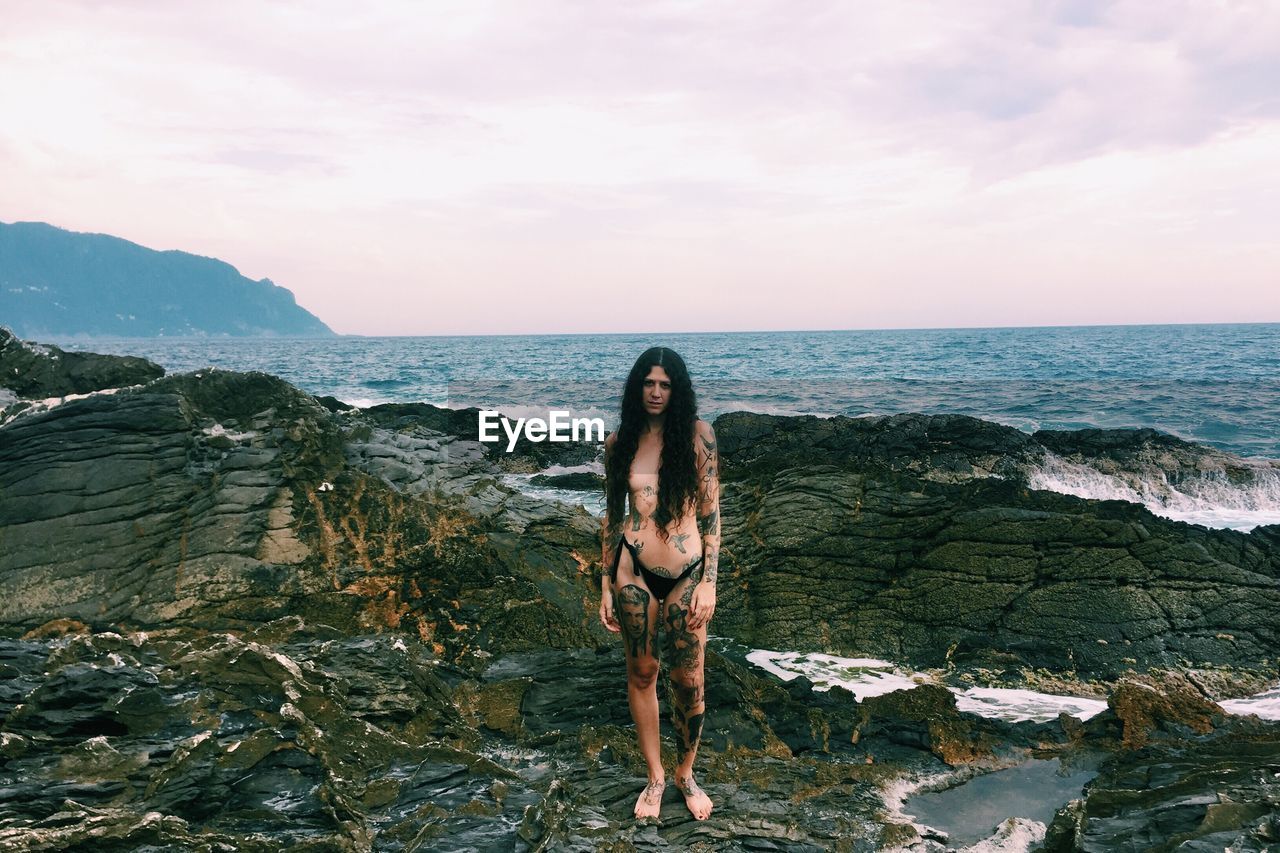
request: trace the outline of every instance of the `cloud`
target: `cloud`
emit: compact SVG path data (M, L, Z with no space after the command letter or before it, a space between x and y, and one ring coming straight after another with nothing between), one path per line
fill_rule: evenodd
M1280 78L1280 9L1268 3L922 2L891 4L740 2L577 3L552 0L342 3L77 3L11 3L0 42L1 219L36 219L214 255L294 288L304 305L360 323L347 331L386 329L402 288L420 300L422 269L439 285L504 291L528 280L555 294L566 275L642 283L663 276L663 290L738 283L765 294L789 268L804 272L790 288L814 302L835 299L852 274L889 317L894 294L937 295L944 268L922 256L921 244L970 279L977 310L1009 318L1010 264L1054 263L1064 242L1092 246L1075 274L1100 280L1135 274L1142 252L1152 253L1139 289L1164 281L1169 235L1208 258L1237 254L1242 282L1275 265L1276 254L1251 242L1260 215L1275 215L1258 175L1272 169L1280 103L1272 81ZM347 288L363 269L366 307L349 310ZM486 322L460 299L446 313L450 322ZM609 296L592 322L605 329L621 305ZM765 326L780 313L761 308L747 327Z

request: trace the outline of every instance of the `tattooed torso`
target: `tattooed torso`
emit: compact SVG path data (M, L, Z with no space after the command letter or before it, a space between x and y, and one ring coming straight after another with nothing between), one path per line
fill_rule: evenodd
M638 548L641 564L655 573L670 577L678 576L703 553L695 509L691 509L676 523L670 524L667 529L668 537L663 540L653 519L658 503L659 478L657 473L662 446L656 442L648 443L642 441L633 460L629 482L629 512L623 528L623 535Z

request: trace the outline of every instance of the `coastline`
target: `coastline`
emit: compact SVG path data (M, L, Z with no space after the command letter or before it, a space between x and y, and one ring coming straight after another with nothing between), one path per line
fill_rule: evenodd
M1159 518L1140 506L1030 490L1018 473L1041 444L1026 433L968 417L919 415L829 420L737 414L716 420L726 467L724 590L716 628L744 647L891 657L955 686L1043 688L1045 693L1087 683L1109 703L1097 715L1017 722L967 713L940 683L862 697L801 675L784 682L725 653L710 657L704 783L721 806L709 822L696 825L673 799L654 828L627 821L638 757L628 729L618 649L593 623L598 524L583 508L536 499L502 482L510 472L591 470L595 446L522 443L506 455L467 437L467 413L416 404L347 411L264 373L205 370L153 379L21 414L0 424L3 619L3 655L17 688L3 706L3 753L24 807L0 833L5 842L50 846L112 837L122 844L214 841L250 849L282 843L407 845L412 838L472 845L507 836L532 849L752 840L815 849L855 836L871 849L945 850L946 837L889 808L906 779L939 786L1041 758L1105 754L1090 790L1102 791L1167 751L1198 755L1185 779L1208 773L1236 746L1280 741L1276 722L1228 715L1204 694L1274 682L1278 674L1264 636L1268 603L1237 595L1280 578L1276 530L1222 531ZM1090 806L1089 791L1028 837L1129 831ZM1159 601L1167 587L1188 602L1229 601L1230 626L1187 608L1173 631L1134 602ZM1257 796L1243 775L1210 785L1221 796ZM1110 464L1148 464L1149 435ZM1099 625L1120 625L1118 643L1073 643L1071 636L1098 639ZM1221 458L1180 444L1178 466ZM1073 595L1094 585L1108 590L1072 614ZM1153 821L1173 786L1143 800ZM1251 814L1233 829L1244 837L1263 815ZM826 583L822 597L806 594L803 578Z

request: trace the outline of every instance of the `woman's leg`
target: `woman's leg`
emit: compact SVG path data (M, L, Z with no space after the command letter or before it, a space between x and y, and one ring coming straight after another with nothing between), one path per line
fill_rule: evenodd
M636 818L655 817L659 814L665 777L660 751L659 716L656 683L659 667L657 656L658 603L636 571L629 553L625 549L619 557L615 589L615 610L621 626L627 665L628 701L637 732L639 746L648 768L648 784L638 799L635 808Z
M695 586L701 581L703 572L700 564L689 576L678 583L664 601L663 617L666 640L664 653L668 660L673 723L680 740L680 760L675 772L675 782L684 795L691 813L700 821L711 814L712 802L693 780L693 768L705 714L704 683L704 665L706 638L706 624L691 631L687 626L690 604Z

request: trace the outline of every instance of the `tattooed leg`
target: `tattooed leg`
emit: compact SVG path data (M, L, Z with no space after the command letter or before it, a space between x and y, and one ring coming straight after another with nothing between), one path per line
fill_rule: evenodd
M636 584L628 584L618 589L615 610L619 617L624 641L626 645L625 652L629 660L653 657L652 635L655 627L651 618L652 597L646 588Z
M695 818L701 820L710 815L713 805L711 800L697 785L693 777L693 767L705 716L704 670L706 625L692 631L688 627L689 608L695 586L701 579L701 569L696 569L689 577L681 581L667 598L663 615L666 634L664 653L667 657L670 669L669 695L672 707L672 722L680 740L680 760L676 770L676 785L684 795L688 807Z
M680 601L668 601L666 606L665 625L667 633L665 653L669 663L669 692L672 708L672 722L680 738L680 768L691 769L699 740L705 707L704 696L703 649L705 642L705 628L695 632L687 628L688 612Z
M636 572L630 555L624 550L618 561L618 586L615 593L615 608L621 627L627 667L628 702L636 728L639 747L648 767L648 783L635 804L636 818L656 817L659 812L665 776L661 761L659 731L659 712L656 685L659 668L657 656L658 603Z

